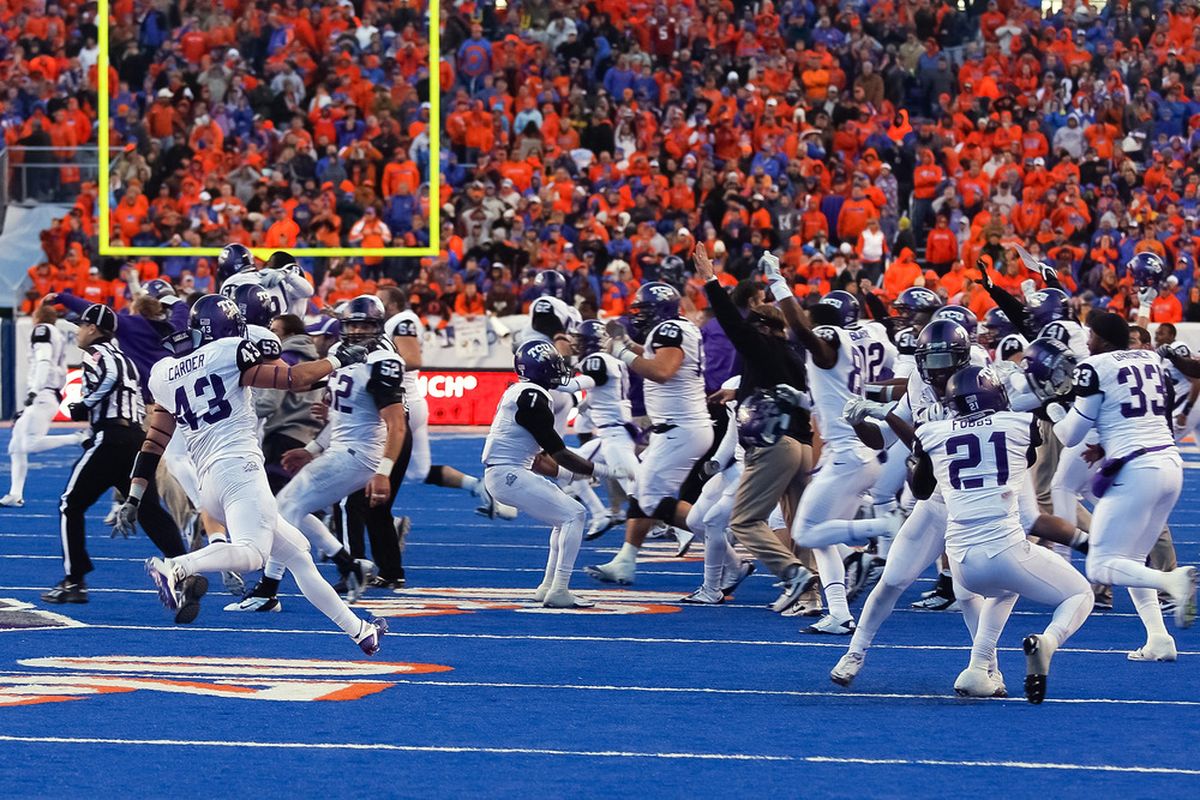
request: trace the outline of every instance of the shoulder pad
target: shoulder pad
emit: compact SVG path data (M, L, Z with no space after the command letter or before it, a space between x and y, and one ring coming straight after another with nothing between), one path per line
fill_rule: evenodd
M1076 366L1073 375L1074 392L1078 396L1087 396L1101 393L1100 380L1098 373L1093 365L1085 362Z
M1070 345L1071 334L1066 325L1059 321L1055 321L1045 326L1040 333L1040 336L1055 339L1064 344Z
M838 331L837 328L830 326L821 326L813 330L813 333L817 336L827 341L835 343L839 341Z
M404 368L404 364L402 360L391 353L384 351L377 351L368 356L367 363L370 368L371 380L381 385L398 385L402 383Z
M1020 340L1014 336L1010 335L1003 338L997 347L997 355L1002 360L1006 360L1013 355L1023 351L1023 347Z
M35 344L40 343L47 343L51 342L51 335L50 326L44 323L36 325L31 334L31 343Z
M670 320L659 324L652 332L650 337L651 343L657 346L681 346L684 338L683 327L676 321Z
M415 318L411 315L402 312L390 320L388 326L391 336L417 336L419 332Z
M236 356L237 365L239 370L244 371L262 363L267 360L259 346L249 340L242 340L237 343Z

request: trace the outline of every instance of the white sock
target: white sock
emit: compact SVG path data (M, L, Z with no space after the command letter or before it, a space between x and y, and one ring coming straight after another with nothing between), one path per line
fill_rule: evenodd
M1157 593L1154 588L1128 587L1128 591L1140 618L1147 632L1148 637L1165 636L1169 635L1165 626Z
M592 486L585 480L583 481L578 481L573 484L577 489L577 496L592 517L597 518L603 517L607 515L607 508L600 500Z
M23 498L23 491L28 470L28 459L26 453L13 453L10 455L11 467L11 487L10 494L19 498Z
M560 529L556 527L551 530L549 541L549 549L547 562L542 583L543 587L552 585L559 559L560 539Z
M264 577L278 581L284 577L285 567L281 562L273 558L268 558L267 564L264 568L263 573Z
M559 544L556 568L553 577L552 590L566 590L569 585L572 572L582 540L584 518L580 515L559 528Z
M710 530L705 530L703 581L703 588L714 591L720 589L725 568L728 545L724 531Z
M336 554L343 548L342 544L314 514L308 514L301 518L298 527L300 531L304 536L322 555L330 557Z
M464 474L461 480L461 488L462 488L468 491L474 491L477 485L480 481L478 478Z
M636 562L637 556L640 548L626 541L620 550L613 560L613 562Z
M846 588L844 582L833 583L824 587L824 593L829 613L838 618L850 617L850 613L846 596Z

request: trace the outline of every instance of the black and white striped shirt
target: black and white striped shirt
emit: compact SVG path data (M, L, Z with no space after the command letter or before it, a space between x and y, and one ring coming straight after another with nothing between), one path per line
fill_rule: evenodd
M145 408L140 389L138 371L114 340L93 344L86 349L83 364L83 393L82 402L90 409L90 423L96 428L121 419L133 425L141 425L145 414Z

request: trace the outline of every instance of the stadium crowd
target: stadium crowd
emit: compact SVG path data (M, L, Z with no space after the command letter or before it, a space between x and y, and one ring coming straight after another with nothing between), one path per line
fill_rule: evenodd
M497 0L494 5L465 1L441 3L441 60L440 255L433 258L306 259L321 306L390 284L403 286L423 316L518 313L527 305L536 271L554 267L566 273L583 315L621 315L640 282L661 278L682 288L687 308L700 311L708 303L688 259L697 242L707 242L723 284L749 278L765 248L779 252L796 294L806 300L838 287L892 299L904 288L921 284L981 315L992 305L975 264L990 257L1004 287L1016 294L1042 283L1011 249L1016 243L1055 268L1077 304L1136 315L1138 300L1123 266L1137 251L1156 251L1172 269L1150 311L1152 321L1199 320L1200 84L1195 2L1112 2L1099 9L1071 0L1049 14L1040 2L927 0L826 3L611 0ZM170 255L171 246L422 246L429 243L430 80L426 9L423 0L222 0L217 3L116 0L110 4L111 196L103 199L78 162L96 137L97 6L72 0L10 0L0 11L0 125L6 146L54 148L13 152L13 165L71 162L27 173L31 197L74 199L74 208L42 236L46 260L30 268L29 309L48 291L70 292L119 306L129 300L124 270L169 278L185 290L212 288L211 260ZM97 204L110 202L114 244L165 247L162 258L110 262L96 253Z

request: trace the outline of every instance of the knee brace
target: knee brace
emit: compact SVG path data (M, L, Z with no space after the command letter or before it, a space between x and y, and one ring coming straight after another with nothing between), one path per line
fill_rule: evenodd
M669 497L661 500L656 507L650 516L658 520L665 522L669 524L673 524L675 517L677 507L680 501L677 498Z
M444 485L443 478L443 467L440 465L435 465L430 467L429 471L425 478L425 483L433 485L442 486Z

